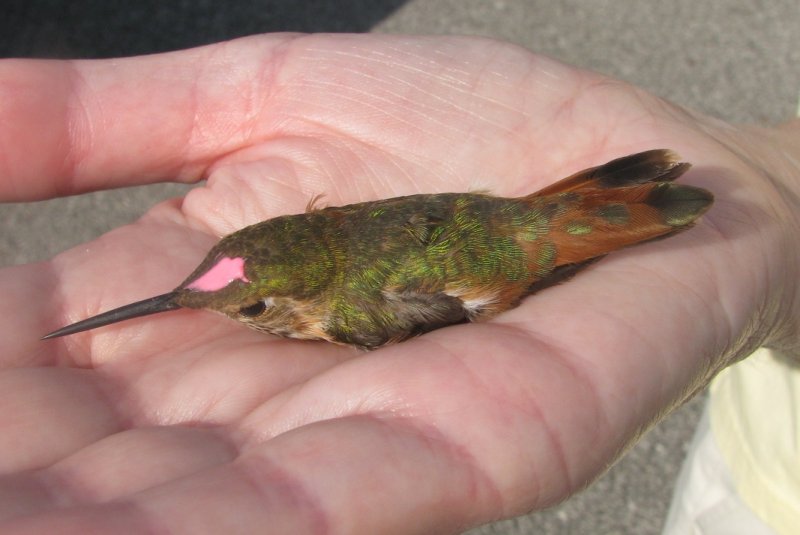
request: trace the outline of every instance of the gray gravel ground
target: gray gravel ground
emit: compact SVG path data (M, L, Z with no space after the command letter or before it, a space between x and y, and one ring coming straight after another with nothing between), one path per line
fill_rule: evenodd
M507 40L561 60L633 82L672 101L732 121L774 124L795 114L800 82L800 14L796 0L673 0L669 2L649 0L448 0L382 1L290 0L174 1L140 0L123 10L106 1L5 0L0 19L0 56L77 57L110 57L181 48L264 31L336 31L482 35ZM697 398L675 412L650 432L600 480L562 505L549 510L477 528L469 534L658 534L665 515L672 487L703 402ZM40 260L131 220L160 200L182 193L184 186L162 185L91 194L37 203L0 205L0 266Z

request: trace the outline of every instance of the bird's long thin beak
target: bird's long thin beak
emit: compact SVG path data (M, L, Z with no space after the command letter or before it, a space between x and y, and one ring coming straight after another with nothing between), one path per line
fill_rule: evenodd
M77 333L133 318L181 308L175 301L177 293L172 292L164 294L126 305L72 324L45 335L41 340L45 340Z

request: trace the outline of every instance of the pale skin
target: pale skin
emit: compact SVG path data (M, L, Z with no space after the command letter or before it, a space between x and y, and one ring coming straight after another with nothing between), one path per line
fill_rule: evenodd
M164 532L219 533L445 533L550 505L595 479L639 433L704 385L720 369L764 344L798 355L798 194L800 139L793 124L779 129L732 126L679 108L626 84L573 69L507 44L477 39L382 36L258 36L160 56L96 62L0 61L0 200L21 201L154 181L209 181L184 198L154 207L142 219L41 264L0 271L0 471L0 533ZM696 227L678 236L614 254L563 285L545 291L488 323L450 327L370 354L328 344L284 340L258 333L211 313L183 309L42 343L40 336L67 323L174 288L191 271L218 237L265 218L302 211L313 194L325 194L324 203L341 204L413 193L488 189L501 196L526 194L580 169L651 148L671 148L695 165L681 180L713 191L717 202Z

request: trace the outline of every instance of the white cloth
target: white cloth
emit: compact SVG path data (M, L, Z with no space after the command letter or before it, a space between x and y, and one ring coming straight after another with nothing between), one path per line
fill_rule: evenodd
M708 407L706 408L694 436L687 458L684 463L677 481L671 505L662 535L778 535L760 519L747 506L738 495L728 468L719 451L712 435L709 423Z
M720 373L712 383L709 403L699 426L677 483L663 535L800 535L800 367L788 363L770 350L760 349L750 357Z

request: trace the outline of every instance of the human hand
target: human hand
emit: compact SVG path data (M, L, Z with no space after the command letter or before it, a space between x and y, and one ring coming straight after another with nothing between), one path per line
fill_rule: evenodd
M797 274L796 170L783 152L800 152L786 132L736 128L674 107L623 83L566 67L507 44L478 39L381 36L274 36L251 38L173 54L98 62L0 62L0 199L23 200L161 180L209 181L182 200L158 205L142 219L39 265L3 269L0 398L1 529L9 533L90 531L442 533L553 504L600 474L636 435L707 382L715 372L763 343L796 350L798 302L792 286ZM187 275L219 236L275 215L300 212L315 193L333 205L413 193L488 189L504 197L529 193L568 174L615 157L652 148L672 148L696 166L683 180L713 191L716 204L695 228L674 238L614 254L565 284L528 298L521 306L487 323L449 327L369 354L327 344L283 340L256 333L213 314L186 310L131 321L45 343L38 337L71 321L171 289Z

